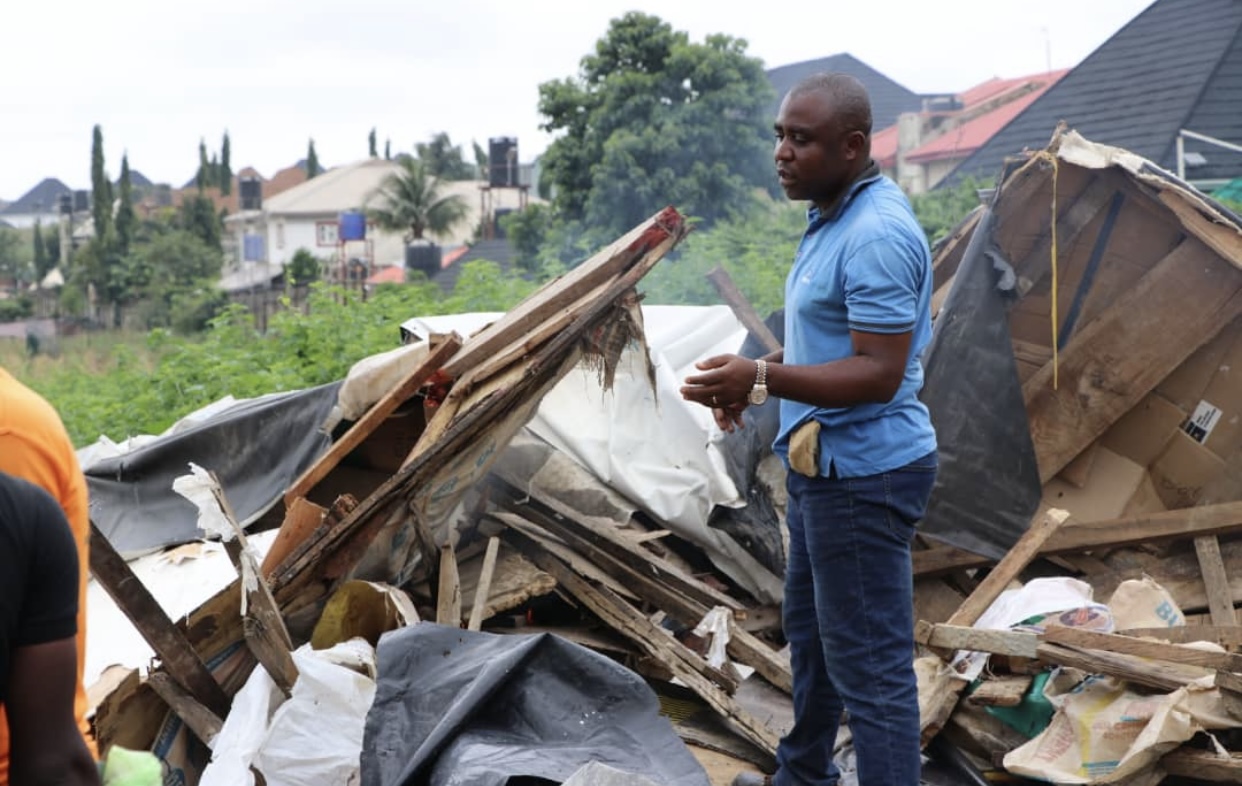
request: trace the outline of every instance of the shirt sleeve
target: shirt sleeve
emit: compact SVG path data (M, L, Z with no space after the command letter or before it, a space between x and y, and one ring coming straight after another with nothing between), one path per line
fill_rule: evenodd
M77 629L79 564L76 544L67 521L58 504L44 490L32 488L33 493L28 498L28 511L31 518L32 546L30 550L31 562L20 621L14 640L16 646L36 645L73 637Z
M922 258L900 240L874 239L856 250L844 264L844 288L849 330L861 332L889 334L899 334L913 330L916 324L920 289L925 272Z

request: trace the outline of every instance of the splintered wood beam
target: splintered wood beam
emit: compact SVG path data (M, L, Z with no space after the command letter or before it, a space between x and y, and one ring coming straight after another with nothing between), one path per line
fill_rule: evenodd
M974 705L1010 707L1018 706L1031 686L1034 677L1027 675L1014 675L1005 677L993 677L985 679L966 700Z
M1039 659L1048 664L1070 666L1095 674L1106 674L1131 682L1164 691L1173 691L1212 673L1208 670L1192 666L1161 662L1152 662L1140 657L1098 650L1088 650L1071 646L1045 643L1038 647Z
M436 373L461 347L462 339L455 332L443 338L442 343L428 354L425 360L408 373L376 402L310 467L287 489L284 496L285 506L292 506L295 500L306 495L320 482L352 451L374 432L378 426L429 381Z
M181 719L195 736L209 747L222 728L223 721L221 716L204 706L174 681L168 673L154 672L149 677L146 683Z
M1176 644L1185 644L1197 642L1211 642L1227 648L1242 646L1242 626L1222 627L1211 625L1187 625L1183 626L1152 628L1136 628L1117 631L1119 635L1134 637L1143 637L1156 638Z
M711 271L706 276L743 326L762 343L766 352L773 352L783 349L780 342L741 292L723 267L718 266Z
M1060 626L1048 626L1043 635L1044 642L1071 646L1081 649L1104 651L1181 664L1237 672L1242 671L1242 655L1217 652L1181 645Z
M1222 755L1209 751L1203 751L1182 747L1167 754L1159 760L1159 765L1168 775L1204 781L1235 784L1242 783L1242 753L1232 752Z
M651 657L668 667L676 677L697 694L717 712L735 725L741 734L769 754L775 754L778 736L764 724L744 709L718 684L724 676L710 666L699 656L681 644L614 593L603 587L597 587L583 579L536 543L512 528L505 535L544 570L553 575L568 592L612 628L630 640Z
M1046 542L1069 519L1069 512L1055 508L1049 510L1029 528L980 584L975 589L946 624L960 626L972 626L1010 584L1038 555Z
M1110 172L1101 171L1093 175L1090 183L1068 207L1063 208L1057 220L1056 235L1059 252L1063 253L1070 248L1081 233L1103 210L1110 202L1122 184ZM1052 233L1045 231L1034 248L1015 265L1015 271L1020 278L1026 280L1021 283L1024 291L1031 289L1051 273L1051 251Z
M449 543L440 547L439 576L437 598L436 620L437 624L459 627L461 622L461 596L458 566L453 546Z
M1041 549L1040 555L1061 554L1095 549L1210 535L1222 535L1242 531L1242 502L1230 502L1126 517L1087 522L1072 520L1050 536ZM987 566L996 560L949 546L912 552L912 558L915 576L928 576Z
M1212 624L1216 626L1227 627L1238 625L1230 583L1222 556L1218 539L1215 535L1196 537L1194 544L1204 582ZM1234 667L1234 671L1242 670Z
M1217 256L1195 238L1186 238L1119 297L1109 308L1082 327L1057 360L1049 362L1022 385L1041 481L1047 483L1199 348L1242 313L1242 272ZM1060 381L1053 387L1054 370Z
M922 620L916 623L915 640L935 650L950 651L962 650L989 653L1031 659L1036 657L1040 639L1037 633L1025 631L996 630L941 624L932 624Z
M100 584L145 639L162 663L165 671L194 701L221 717L228 713L231 701L181 630L175 625L149 591L92 521L90 540L90 569Z
M496 565L500 542L499 538L493 536L488 539L486 550L467 627L470 631L480 631L483 619L483 611L487 605L493 576Z

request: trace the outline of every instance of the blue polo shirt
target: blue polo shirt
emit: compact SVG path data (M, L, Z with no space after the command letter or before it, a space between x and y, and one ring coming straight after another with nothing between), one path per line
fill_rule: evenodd
M792 365L822 364L854 355L850 330L873 333L912 333L911 349L903 381L893 399L886 403L868 403L846 408L823 408L785 399L780 400L780 431L772 448L788 465L789 435L812 417L821 423L819 475L828 477L834 467L838 477L860 477L895 470L935 450L936 439L927 409L917 397L923 383L923 369L919 358L931 337L932 274L928 244L905 195L895 183L871 170L854 183L832 215L823 215L813 206L808 213L809 222L786 283L784 363Z

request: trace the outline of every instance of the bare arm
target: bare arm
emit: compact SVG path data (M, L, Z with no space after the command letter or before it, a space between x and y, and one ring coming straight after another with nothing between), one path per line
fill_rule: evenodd
M901 385L909 356L912 333L886 334L851 331L854 354L846 358L818 365L785 365L773 356L783 357L783 353L772 353L768 358L767 386L771 395L824 408L847 407L865 403L882 403L891 400ZM708 406L734 408L744 404L756 378L756 362L736 355L721 355L697 364L705 373L688 377L682 390L683 398Z
M100 782L97 767L84 742L74 717L74 694L77 677L75 640L71 637L46 643L19 647L13 650L8 695L5 705L11 736L11 781L14 786L97 786Z

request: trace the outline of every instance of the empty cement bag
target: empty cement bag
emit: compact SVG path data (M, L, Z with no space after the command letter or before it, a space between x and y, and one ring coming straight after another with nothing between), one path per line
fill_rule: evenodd
M361 766L363 786L504 786L512 777L531 783L561 784L592 761L666 786L710 786L707 775L660 712L657 697L640 677L605 657L551 634L512 636L473 632L427 622L384 634L378 649L378 689L366 721Z

